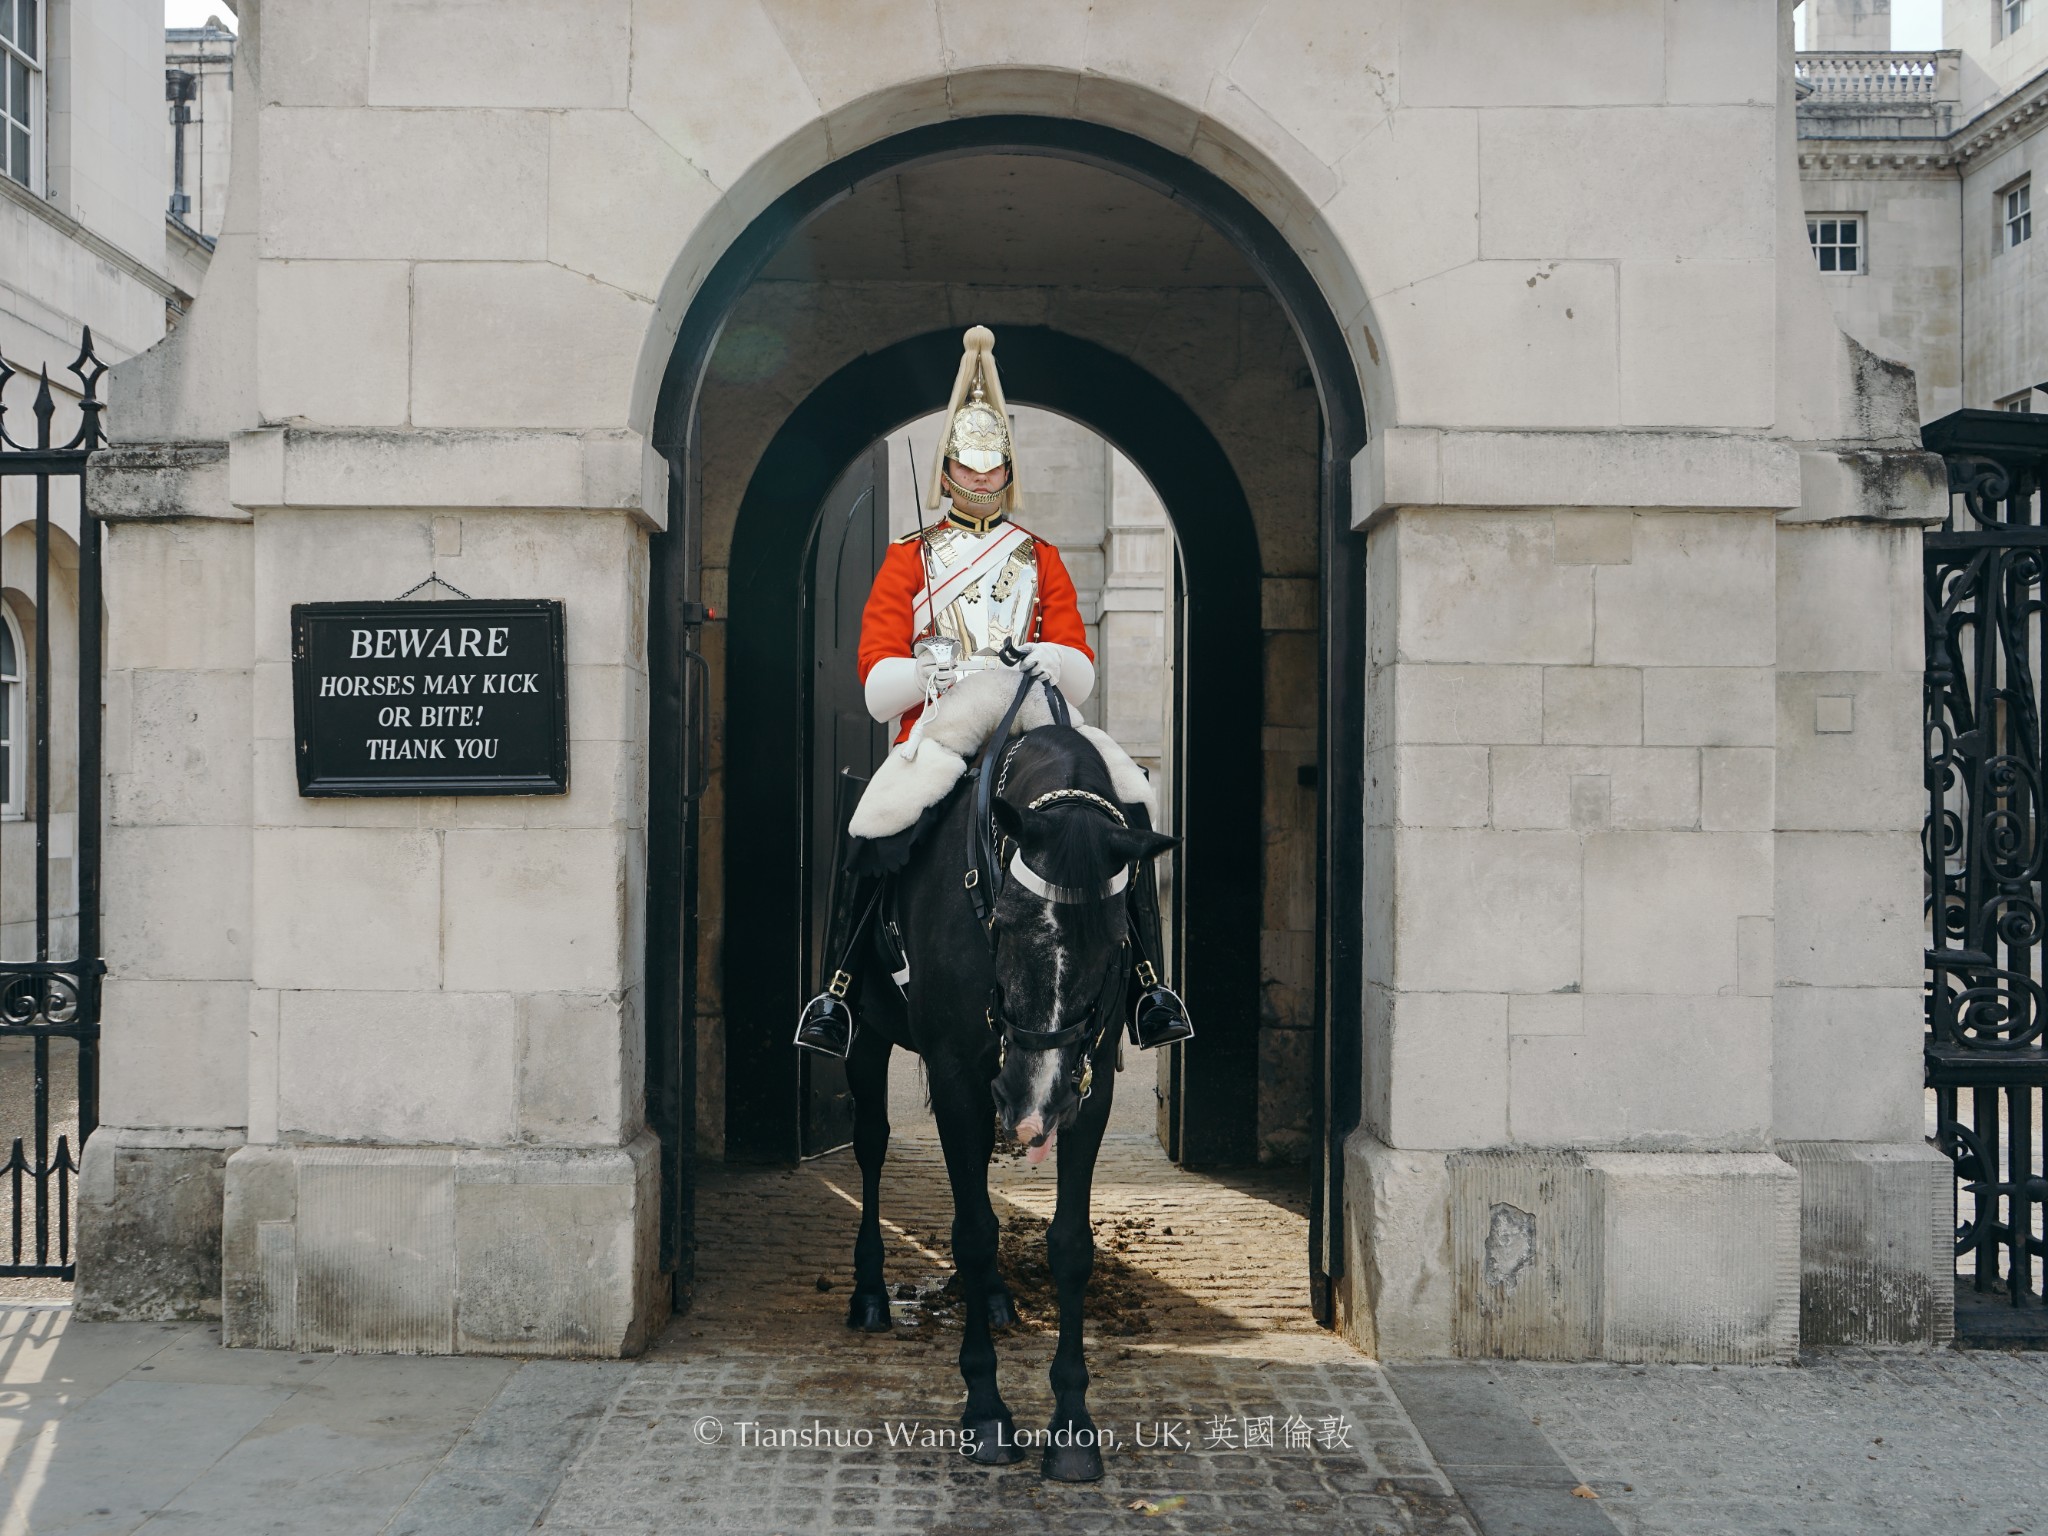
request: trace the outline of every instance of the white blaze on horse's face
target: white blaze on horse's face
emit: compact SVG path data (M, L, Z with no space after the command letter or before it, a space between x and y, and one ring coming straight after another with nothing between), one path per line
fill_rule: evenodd
M1014 891L1008 897L999 975L1007 1021L1026 1030L1053 1032L1078 1015L1088 1002L1072 995L1078 973L1062 937L1057 905ZM1009 1045L994 1088L1007 1130L1030 1147L1029 1161L1042 1162L1060 1125L1072 1119L1080 1100L1071 1086L1086 1048L1086 1040L1067 1046L1033 1051Z

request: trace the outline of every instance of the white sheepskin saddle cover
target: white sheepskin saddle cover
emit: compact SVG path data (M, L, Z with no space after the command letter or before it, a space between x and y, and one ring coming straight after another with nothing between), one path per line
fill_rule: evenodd
M914 756L906 760L899 746L892 746L871 780L848 826L851 835L872 839L890 836L911 827L927 807L937 804L967 771L969 762L998 727L1016 692L1018 674L1010 669L969 672L924 715L924 728ZM1076 728L1095 746L1107 767L1120 802L1143 804L1155 828L1159 821L1154 791L1144 772L1108 734L1095 727L1077 723ZM1015 735L1053 722L1043 689L1035 687L1027 697L1012 730Z

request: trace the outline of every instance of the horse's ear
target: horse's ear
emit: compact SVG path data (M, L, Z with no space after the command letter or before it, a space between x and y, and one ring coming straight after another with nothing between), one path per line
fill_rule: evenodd
M991 809L998 829L1007 837L1021 844L1025 813L999 794L992 798Z
M1147 829L1129 829L1118 833L1117 844L1119 853L1129 862L1141 862L1149 860L1177 846L1179 840L1172 836Z

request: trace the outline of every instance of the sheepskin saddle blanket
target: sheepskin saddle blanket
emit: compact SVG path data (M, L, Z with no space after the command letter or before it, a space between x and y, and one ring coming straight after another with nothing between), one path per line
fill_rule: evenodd
M1016 693L1018 675L1013 669L968 672L926 712L913 756L905 759L901 745L892 746L863 794L847 829L852 836L865 839L888 838L911 828L928 808L938 805L968 771L968 765L999 726ZM1096 747L1108 769L1119 801L1143 805L1154 826L1158 825L1158 806L1148 777L1113 739L1099 728L1077 723L1075 728ZM1019 712L1013 735L1053 723L1043 688L1032 688Z

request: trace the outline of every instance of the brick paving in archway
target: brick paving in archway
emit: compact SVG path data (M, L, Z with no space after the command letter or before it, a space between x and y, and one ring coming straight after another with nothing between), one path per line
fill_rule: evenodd
M1308 1306L1306 1180L1303 1169L1258 1169L1194 1175L1174 1166L1150 1137L1133 1134L1107 1138L1097 1167L1092 1208L1099 1256L1092 1291L1109 1290L1108 1326L1116 1343L1278 1359L1356 1359L1356 1355L1315 1323ZM665 1341L664 1350L702 1340L734 1344L768 1338L843 1342L828 1326L844 1319L859 1212L860 1174L849 1149L786 1170L713 1165L699 1174L699 1283L690 1315ZM937 1140L919 1137L892 1140L882 1191L886 1277L895 1291L911 1288L929 1297L950 1277L951 1199ZM1005 1232L1004 1257L1040 1260L1039 1234L1055 1208L1055 1165L998 1154L991 1167L991 1194ZM896 1304L897 1328L888 1339L919 1350L939 1335L922 1300L909 1296ZM1030 1268L1011 1274L1029 1328L1049 1320L1050 1299Z

